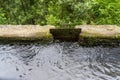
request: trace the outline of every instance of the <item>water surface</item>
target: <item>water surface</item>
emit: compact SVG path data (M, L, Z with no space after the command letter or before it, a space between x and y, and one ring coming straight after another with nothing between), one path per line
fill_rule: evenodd
M29 44L25 45L15 44L12 45L8 44L0 45L0 80L120 80L120 47L82 47L80 46L76 43L70 43L62 42L64 43L60 43L44 44L45 45L37 44Z

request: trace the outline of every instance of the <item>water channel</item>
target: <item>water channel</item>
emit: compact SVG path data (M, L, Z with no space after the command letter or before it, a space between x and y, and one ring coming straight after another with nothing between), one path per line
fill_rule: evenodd
M62 43L58 43L40 44L0 44L0 80L120 80L120 47L104 47L100 46L94 47L82 47L77 44L79 43L63 42Z

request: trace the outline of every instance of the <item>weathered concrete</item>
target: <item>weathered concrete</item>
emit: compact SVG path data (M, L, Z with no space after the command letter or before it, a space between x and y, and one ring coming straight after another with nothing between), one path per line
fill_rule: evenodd
M10 41L15 42L17 41L22 42L34 42L32 41L37 42L35 41L44 42L48 42L53 41L53 37L55 40L54 34L57 38L62 38L62 40L66 39L68 41L75 41L73 40L78 41L75 39L80 39L78 40L80 44L80 45L84 46L88 46L105 45L116 45L120 44L120 27L113 25L80 25L79 27L79 25L74 28L76 29L73 29L71 33L70 29L59 29L61 30L56 29L56 30L51 32L53 32L53 36L50 32L50 29L54 30L55 28L54 26L50 26L48 25L44 26L34 25L0 25L0 42L5 42L3 41L8 42ZM79 32L80 33L78 37L76 37L77 35L75 34ZM77 31L75 30L78 29Z
M82 30L80 35L79 36L79 41L80 45L87 46L103 45L118 45L120 42L120 27L119 27L115 25L80 25L79 27L79 25L74 28L81 28Z
M53 36L50 34L49 30L50 28L54 28L54 26L50 26L48 25L44 26L34 25L0 25L0 41L44 41L42 42L47 41L52 41L53 40Z

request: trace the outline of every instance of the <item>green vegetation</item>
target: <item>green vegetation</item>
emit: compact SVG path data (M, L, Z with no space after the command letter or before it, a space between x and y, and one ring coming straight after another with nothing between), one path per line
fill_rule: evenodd
M120 25L120 0L0 0L0 24L37 24L44 25L48 24L51 25L60 26L65 27L63 26L70 27L71 27L75 25L84 24L111 24Z
M0 24L5 24L6 22L6 18L4 12L2 8L0 8Z

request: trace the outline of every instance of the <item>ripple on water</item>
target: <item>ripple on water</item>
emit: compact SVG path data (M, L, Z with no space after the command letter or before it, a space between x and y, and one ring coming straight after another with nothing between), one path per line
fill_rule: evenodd
M20 44L6 45L0 45L0 80L120 80L120 47L112 48L104 47L82 47L80 46L76 43L68 43L64 42L62 43L55 43L42 45L38 44L18 45Z

